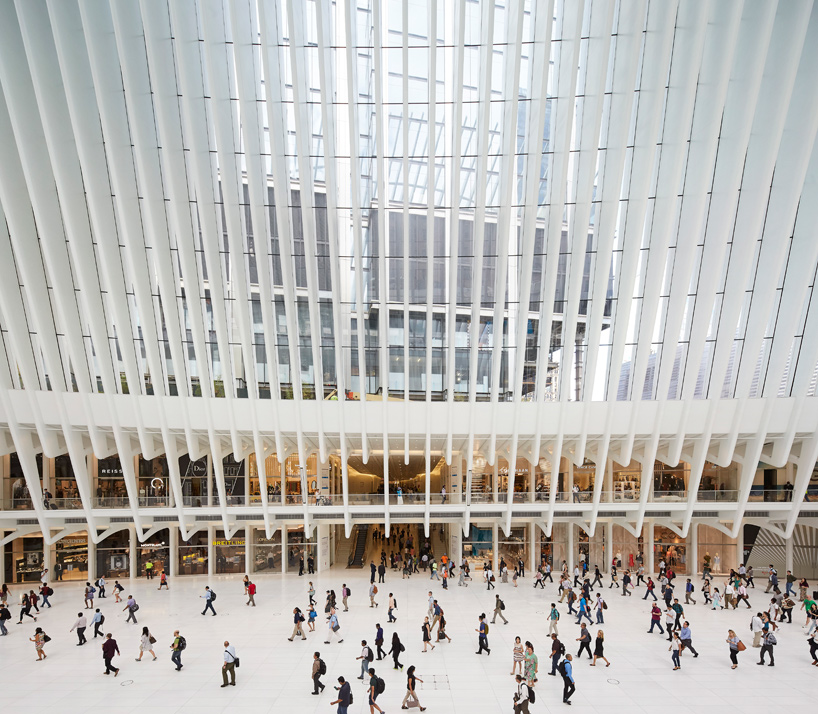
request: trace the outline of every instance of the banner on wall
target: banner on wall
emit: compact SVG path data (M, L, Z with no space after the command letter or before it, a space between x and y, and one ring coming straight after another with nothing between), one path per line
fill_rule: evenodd
M329 535L321 536L320 543L320 561L322 569L329 567Z

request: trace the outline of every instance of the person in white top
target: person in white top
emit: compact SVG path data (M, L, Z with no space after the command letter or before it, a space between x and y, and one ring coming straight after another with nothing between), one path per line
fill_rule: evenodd
M224 661L222 669L223 684L220 686L223 688L228 686L228 673L230 674L231 680L229 684L233 686L236 684L235 671L237 659L235 649L228 641L224 641Z
M75 622L70 631L76 631L78 636L78 642L77 646L80 646L86 643L85 631L87 624L87 620L83 613L78 613L78 618Z
M763 630L763 623L761 619L760 614L756 614L751 620L750 629L753 634L753 648L761 648L760 640Z
M516 675L517 691L513 699L514 703L514 714L529 714L529 687L523 680L522 675Z
M147 626L144 626L141 635L139 656L135 661L141 661L142 657L145 652L149 652L153 657L154 662L157 658L152 648L153 644L151 641L152 637Z
M604 606L605 608L603 597L602 599L601 594L597 593L596 598L596 604L595 602L596 612L597 624L604 624Z

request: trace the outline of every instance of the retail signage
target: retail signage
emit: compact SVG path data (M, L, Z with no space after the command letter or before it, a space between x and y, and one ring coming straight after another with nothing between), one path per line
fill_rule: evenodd
M215 540L211 542L215 546L223 546L227 547L236 546L245 546L245 539L232 539L230 540Z

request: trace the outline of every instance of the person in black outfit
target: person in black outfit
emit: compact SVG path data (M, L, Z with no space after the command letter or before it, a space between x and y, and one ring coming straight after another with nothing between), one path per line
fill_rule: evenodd
M384 633L383 629L380 624L381 623L376 623L376 633L375 642L377 650L377 660L384 659L388 654L383 650L382 646L384 642Z
M351 689L350 685L343 676L339 676L337 681L339 682L340 686L335 688L338 692L338 699L330 703L331 707L337 704L341 708L345 710L350 706L351 694Z
M592 587L598 583L601 587L603 584L601 578L601 574L598 565L597 566L596 564L595 569L594 579L590 586Z
M589 659L592 659L592 654L590 648L591 636L584 624L581 627L580 637L576 639L581 643L576 657L581 657L583 650L587 651Z
M388 654L392 654L394 665L393 669L403 669L403 665L399 661L399 657L404 648L404 647L400 641L398 633L394 631L392 638L392 644Z
M304 574L304 558L303 554L299 554L299 571L298 575L301 576Z
M378 574L378 583L385 583L385 574L386 570L385 566L382 561L377 570Z
M313 574L315 573L314 566L314 559L312 555L309 555L308 559L307 560L308 570L308 574Z
M370 567L370 583L375 583L376 573L376 567L373 560L372 562L371 560Z

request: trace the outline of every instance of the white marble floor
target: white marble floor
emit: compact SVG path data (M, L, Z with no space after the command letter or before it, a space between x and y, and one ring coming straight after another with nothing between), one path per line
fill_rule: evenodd
M432 712L510 712L514 685L511 670L511 650L516 634L533 642L542 664L534 711L563 711L560 679L545 676L549 648L545 615L556 594L556 585L534 590L529 576L516 589L510 584L496 587L507 604L508 625L496 624L490 631L491 656L475 656L477 615L491 610L495 595L477 582L443 591L440 584L419 574L406 581L390 571L379 595L380 607L375 611L367 605L368 571L335 569L314 578L321 613L325 589L348 583L353 592L349 613L340 613L344 643L324 645L324 626L309 634L309 642L288 642L293 606L307 607L307 576L258 576L257 608L246 607L240 576L177 578L168 591L158 591L156 581L123 582L140 603L139 626L124 623L126 615L111 597L102 600L106 631L112 632L121 650L119 678L104 675L99 639L79 648L69 629L82 606L82 584L56 584L52 609L43 612L38 622L53 639L47 646L48 660L37 662L32 642L35 623L15 624L19 611L14 609L9 636L0 638L0 700L4 712L69 714L99 707L121 714L132 712L180 713L330 711L331 688L319 697L311 696L310 670L313 651L320 650L329 670L324 683L332 685L340 674L352 681L356 695L350 712L367 712L364 687L358 680L360 639L374 640L374 622L382 622L389 642L394 627L387 624L386 595L391 589L399 601L397 629L407 646L402 662L418 666L421 702ZM685 655L681 670L674 673L664 637L646 634L650 606L639 597L622 598L605 588L611 596L604 627L610 668L588 666L587 660L575 661L577 688L571 712L630 714L659 709L664 714L698 711L699 707L764 714L772 707L809 707L814 698L818 667L811 667L801 613L780 629L775 668L756 666L758 649L741 653L739 669L731 671L725 639L728 628L734 628L749 645L749 610L715 612L701 604L687 607L699 659ZM428 590L432 589L446 611L452 642L423 655L421 630ZM378 661L373 663L387 684L379 701L386 712L398 710L405 691L405 675ZM224 639L234 643L242 662L235 687L219 688ZM143 623L157 638L158 661L135 662ZM176 672L169 658L169 645L176 627L187 637L183 672ZM198 597L208 582L217 592L217 617L201 617L202 601ZM578 629L563 603L560 633L573 653ZM751 599L756 607L766 601L758 588Z

